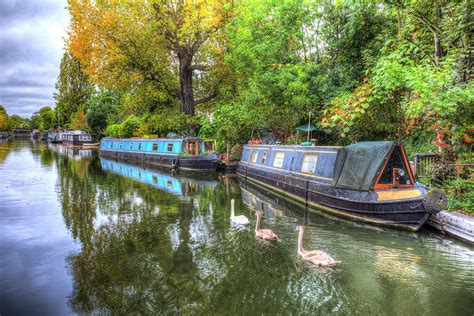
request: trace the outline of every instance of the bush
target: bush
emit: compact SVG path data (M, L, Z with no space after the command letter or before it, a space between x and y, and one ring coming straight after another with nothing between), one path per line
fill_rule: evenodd
M140 133L141 120L138 117L134 116L130 116L130 117L120 124L119 135L123 138L129 138L135 136L141 136Z
M105 131L106 136L113 137L120 137L120 131L121 125L119 124L112 124L108 126L107 127Z

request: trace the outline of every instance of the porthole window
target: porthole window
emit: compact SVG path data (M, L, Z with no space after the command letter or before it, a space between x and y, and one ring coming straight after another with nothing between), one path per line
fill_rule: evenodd
M318 159L318 155L305 155L304 157L301 171L304 173L313 174L315 173Z
M273 166L277 168L282 168L283 166L284 159L285 155L285 153L281 152L277 152L275 155Z

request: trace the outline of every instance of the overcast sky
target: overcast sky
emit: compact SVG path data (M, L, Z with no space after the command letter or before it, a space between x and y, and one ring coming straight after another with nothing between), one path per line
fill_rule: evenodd
M64 43L69 16L66 8L67 0L0 0L0 104L4 105L9 115L18 114L27 118L42 106L47 105L54 107L54 101L52 97L55 90L54 85L57 79L60 61L63 53Z

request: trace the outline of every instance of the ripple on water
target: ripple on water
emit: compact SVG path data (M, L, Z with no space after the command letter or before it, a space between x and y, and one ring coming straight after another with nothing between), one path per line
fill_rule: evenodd
M449 238L443 239L429 231L413 233L375 227L338 219L314 210L310 210L264 191L241 186L231 178L204 180L195 176L185 177L170 175L178 186L169 192L120 174L113 174L101 169L98 157L75 159L24 143L24 148L12 152L0 166L0 312L6 302L21 302L31 313L54 308L50 314L79 313L128 314L132 312L147 314L239 314L246 315L281 314L367 314L400 314L404 315L469 314L474 308L473 248ZM322 249L341 263L334 268L320 268L301 260L297 253L297 234L293 229L300 224L305 225L305 246L307 250ZM281 241L268 243L255 238L255 209L263 211L262 227L273 229ZM236 214L247 216L252 223L246 228L232 226L229 220L231 198L236 200ZM143 176L147 175L147 168L132 166L126 170L138 167ZM12 314L21 313L12 306Z

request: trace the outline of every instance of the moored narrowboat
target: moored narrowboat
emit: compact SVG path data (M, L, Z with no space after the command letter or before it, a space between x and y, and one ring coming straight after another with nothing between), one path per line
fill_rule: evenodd
M35 129L31 132L31 137L36 140L39 139L41 139L43 137L43 133L39 130Z
M89 134L83 131L77 130L73 130L75 131L70 131L63 133L62 134L62 143L67 146L77 147L81 147L86 144L92 144L96 143L96 139L94 135Z
M146 139L132 138L128 139L112 138L105 138L101 140L99 151L101 156L120 159L133 162L141 162L153 165L162 166L177 169L200 171L216 170L217 166L218 158L214 148L214 141L210 140L208 141L197 138L187 137L189 138L164 138Z
M59 130L49 131L48 134L48 142L53 143L62 143L63 139L63 135L65 132L65 131L58 129Z
M437 213L446 206L447 199L445 194L436 189L432 190L415 181L413 173L409 165L403 146L397 142L383 141L379 142L362 142L343 147L308 146L254 145L245 146L237 171L240 176L270 190L276 191L301 202L336 215L358 221L384 226L416 231L426 222L431 213Z

